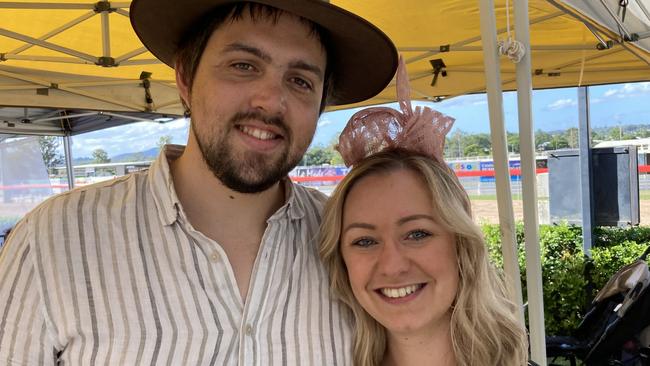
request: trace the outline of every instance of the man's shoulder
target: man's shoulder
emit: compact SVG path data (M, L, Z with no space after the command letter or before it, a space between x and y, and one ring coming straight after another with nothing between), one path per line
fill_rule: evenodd
M145 171L141 171L104 181L78 187L72 190L52 196L41 203L29 213L25 216L30 219L47 218L53 218L53 210L58 210L72 202L79 202L82 197L87 197L90 195L96 195L108 190L122 191L125 196L129 190L124 188L139 179L147 179L147 175Z

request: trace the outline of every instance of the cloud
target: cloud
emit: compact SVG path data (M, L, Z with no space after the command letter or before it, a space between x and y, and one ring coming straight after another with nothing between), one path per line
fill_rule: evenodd
M320 128L331 124L335 122L325 116L324 116L320 118L317 124L317 128Z
M484 94L475 94L473 95L465 95L456 97L440 102L440 105L446 108L461 107L487 105L487 96Z
M555 101L547 106L546 109L551 110L558 110L569 107L576 106L577 102L574 100L570 98L565 98L567 99L560 99Z
M148 122L136 123L104 130L89 133L73 137L73 157L83 157L90 156L93 150L100 148L104 149L110 156L126 153L143 151L156 146L161 136L168 135L172 137L172 143L182 144L186 141L188 129L188 122L182 119L162 124Z
M619 88L609 89L602 95L607 98L613 98L635 97L645 95L650 95L650 82L642 82L640 83L628 83L624 84Z

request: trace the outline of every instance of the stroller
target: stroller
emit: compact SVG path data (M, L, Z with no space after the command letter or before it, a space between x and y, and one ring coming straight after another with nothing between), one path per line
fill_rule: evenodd
M573 336L551 336L546 338L547 357L555 361L559 357L569 361L571 366L575 366L580 359L586 366L624 365L629 366L650 366L650 271L646 262L646 258L650 252L650 246L643 255L633 263L621 268L596 295L589 309ZM550 362L549 366L556 365Z

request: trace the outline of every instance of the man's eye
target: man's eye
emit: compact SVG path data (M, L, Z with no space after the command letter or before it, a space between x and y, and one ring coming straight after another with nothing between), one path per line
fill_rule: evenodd
M431 236L432 234L426 231L422 230L416 230L409 232L407 235L407 239L414 240L421 240Z
M299 87L303 89L310 90L312 89L312 86L310 82L304 79L298 77L294 77L290 80Z
M239 63L235 63L230 66L238 70L246 71L250 71L254 70L254 66L248 63L240 62Z
M376 243L373 239L369 238L363 238L353 241L352 245L362 247L368 247Z

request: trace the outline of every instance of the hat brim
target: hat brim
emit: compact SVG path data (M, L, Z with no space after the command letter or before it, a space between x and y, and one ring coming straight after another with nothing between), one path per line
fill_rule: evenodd
M391 40L379 29L361 17L322 0L248 0L253 2L271 6L305 18L319 25L329 33L329 59L334 73L333 88L335 98L327 104L334 105L351 104L372 98L384 89L392 79L398 64L397 50ZM186 30L200 18L218 6L243 1L229 0L133 0L130 10L131 23L136 33L142 42L152 54L169 66L174 67L174 57L181 38Z

